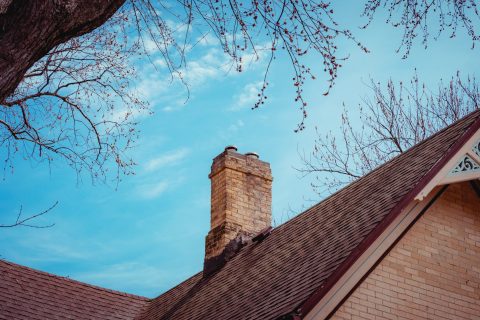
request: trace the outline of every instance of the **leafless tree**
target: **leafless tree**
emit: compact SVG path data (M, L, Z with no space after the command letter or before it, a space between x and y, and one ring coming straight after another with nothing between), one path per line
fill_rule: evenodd
M216 36L224 52L231 57L234 70L241 72L245 52L257 54L261 44L268 53L268 61L261 90L254 109L265 103L269 69L273 61L282 54L290 59L292 70L292 82L296 95L295 100L302 114L297 130L303 130L307 107L302 88L305 82L315 77L312 66L305 61L306 55L317 54L327 82L324 93L328 93L346 56L337 46L338 38L354 41L365 53L368 49L357 41L349 30L337 24L332 6L326 1L300 0L180 0L171 2L143 0L49 0L38 1L0 0L0 145L5 162L4 169L13 168L16 156L41 161L65 160L78 172L86 171L95 179L104 179L112 170L117 181L122 174L132 173L133 160L125 153L134 143L137 136L133 114L149 112L147 104L132 90L131 82L136 73L133 58L146 53L145 41L153 41L171 75L181 80L189 47L195 39L192 30L200 30L204 35L210 31ZM445 115L438 111L438 123L425 124L423 129L409 132L398 132L401 123L408 124L406 116L400 113L400 123L392 126L393 134L385 131L389 124L381 121L399 117L385 100L385 109L373 109L363 113L366 128L379 130L377 138L385 134L390 140L376 141L372 132L354 130L345 111L343 126L343 143L348 161L344 159L336 141L331 135L318 140L317 147L328 146L324 155L318 150L311 156L329 160L327 167L315 166L311 160L304 173L339 173L329 180L322 180L328 187L335 187L360 175L371 168L464 113L467 109L447 109L452 112ZM475 24L478 14L475 1L434 0L426 1L398 0L367 0L363 14L371 21L380 8L387 8L389 24L405 29L401 44L407 56L417 35L421 32L424 45L430 37L430 17L438 17L438 35L447 28L453 37L459 27L464 27L474 43L479 39ZM478 99L475 79L462 82L458 78L451 81L451 94L461 93L466 102ZM371 83L376 96L385 98L402 96L427 100L427 91L399 93L391 82L383 96L379 85ZM430 106L454 102L443 88L443 98L429 100ZM22 210L14 225L25 225L38 215L22 218ZM363 143L375 143L367 149L376 157L367 158ZM415 121L425 120L427 111L412 111L419 112ZM185 30L183 38L178 37L176 28ZM405 101L397 101L390 106L403 105Z
M368 17L369 21L365 27L369 25L381 7L387 10L387 18L386 22L397 28L403 29L403 34L400 45L398 50L405 49L403 57L407 57L411 50L413 42L420 35L423 44L426 48L429 40L432 36L435 40L444 32L450 32L449 35L452 38L456 36L459 28L464 28L467 34L472 39L472 48L480 39L480 34L478 28L480 17L476 0L367 0L365 4L363 15Z
M163 58L170 73L180 81L193 26L216 35L225 53L231 57L236 70L242 72L242 57L246 51L257 54L258 43L266 43L270 64L277 54L277 50L286 52L292 63L294 72L293 83L297 93L297 100L305 118L307 105L302 96L302 85L308 77L314 78L310 68L301 61L309 51L315 51L322 57L329 83L328 87L332 86L342 59L336 56L335 38L342 36L355 41L350 31L338 28L332 17L333 12L328 3L305 0L276 2L269 1L249 2L218 0L199 1L157 2L146 0L116 1L95 1L73 0L30 2L2 0L0 4L0 128L0 144L6 151L5 168L13 168L15 156L19 151L24 158L51 161L64 158L77 172L88 171L94 179L104 178L114 163L116 177L130 172L133 161L124 155L136 138L135 124L130 115L147 111L147 104L132 91L130 84L136 69L131 60L133 56L145 53L145 41L152 41ZM265 102L268 70L267 66L264 83L256 107ZM186 29L182 40L175 33L175 27ZM303 129L303 120L298 128Z
M146 103L140 100L128 85L134 76L134 70L128 59L138 51L138 44L130 45L126 36L118 26L120 20L127 19L124 15L118 14L99 29L80 38L76 38L56 46L44 57L35 63L26 73L14 93L4 100L0 109L0 122L4 130L0 130L0 145L6 152L5 166L13 168L15 156L18 151L29 159L53 161L56 157L64 159L78 172L85 170L91 174L93 178L104 178L109 169L108 160L114 160L117 178L120 173L130 174L132 161L125 157L124 153L134 141L136 136L134 122L130 119L133 113L148 112Z
M306 107L307 103L304 98L302 89L305 81L315 79L312 68L305 60L306 55L311 54L318 55L322 62L321 67L326 75L328 86L324 92L325 96L334 84L339 69L346 56L338 56L337 38L344 38L355 42L363 51L368 52L367 48L357 41L349 30L338 25L334 18L334 12L330 3L326 1L302 0L284 0L280 1L262 0L241 1L221 0L187 0L180 3L190 11L188 15L206 22L219 41L225 53L231 57L236 66L237 71L242 72L242 53L251 49L255 54L257 45L261 43L267 43L269 62L265 71L263 84L258 100L252 108L258 108L267 98L265 91L268 85L268 74L271 63L280 54L285 54L291 63L293 73L292 80L296 95L295 100L302 113L302 118L296 131L304 129L304 120L307 115Z
M304 98L302 88L306 80L315 78L312 66L307 63L305 57L310 54L318 54L327 83L324 94L328 93L346 56L337 46L338 39L347 39L358 44L361 50L368 51L349 31L336 23L332 5L326 1L300 0L180 0L171 2L143 0L55 0L36 1L0 0L0 144L7 149L6 167L13 165L12 154L21 151L23 157L43 160L64 159L78 171L87 170L94 178L103 177L110 169L118 173L130 173L133 161L125 156L125 150L131 146L136 136L135 126L130 115L145 111L146 105L128 86L135 69L130 60L132 55L145 53L144 41L153 41L173 77L181 79L188 49L195 39L191 37L194 29L204 33L211 32L216 36L224 52L231 57L236 70L242 72L242 59L245 52L258 53L260 43L268 50L268 64L265 71L264 80L255 109L265 102L269 70L272 62L281 55L289 57L292 68L292 82L296 95L295 100L302 114L298 129L303 129L307 103ZM479 17L475 1L432 0L368 1L363 14L371 21L379 8L386 7L389 14L388 22L405 29L402 44L410 51L411 44L419 30L423 30L424 41L429 37L428 17L439 15L439 32L449 27L454 35L459 25L465 27L473 42L478 40L474 19ZM176 28L184 28L184 36L180 39L176 34ZM108 163L116 164L114 170Z
M317 131L317 138L312 152L300 154L304 166L298 170L304 175L314 175L312 186L317 193L322 194L334 191L340 187L357 179L381 164L404 152L412 146L478 108L480 103L480 86L474 77L462 78L458 73L447 82L440 81L436 90L430 90L415 74L407 85L401 82L396 84L390 79L385 85L371 80L369 86L372 91L371 97L365 98L359 106L360 123L358 124L345 107L342 117L342 123L339 133L330 132L326 134Z
M332 86L342 59L336 56L335 40L339 35L355 41L350 31L339 29L332 17L333 12L328 3L310 1L296 2L200 0L170 2L142 0L56 0L34 1L0 0L0 145L4 157L4 170L14 168L15 161L21 158L48 162L64 160L78 173L88 172L94 181L105 178L112 170L117 181L124 174L132 173L133 160L125 153L134 144L137 134L133 115L149 112L147 104L133 90L131 84L135 76L135 59L148 53L146 42L153 43L157 53L161 54L171 76L181 80L186 61L187 48L191 45L192 28L199 28L203 34L210 32L216 36L224 52L231 57L232 65L237 72L242 72L243 56L247 53L257 55L261 43L269 53L269 61L262 90L255 108L265 102L268 70L278 51L286 52L292 63L294 75L293 80L299 105L305 118L306 107L301 88L305 80L314 76L302 60L309 51L316 51L323 59L328 82L327 89ZM51 211L56 205L44 211L25 217L21 208L14 223L0 224L0 227L37 226L32 220ZM176 29L185 29L182 39Z

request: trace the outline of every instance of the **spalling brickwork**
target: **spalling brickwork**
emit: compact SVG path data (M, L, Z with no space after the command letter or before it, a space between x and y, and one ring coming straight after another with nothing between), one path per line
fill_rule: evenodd
M214 159L209 177L211 181L211 229L206 238L206 249L205 260L219 255L228 243L238 235L253 236L263 229L271 225L271 192L272 178L270 166L267 162L259 160L257 155L253 154L244 155L236 152L236 148L228 147Z
M439 199L413 226L337 311L332 319L480 319L480 200L468 183L452 184Z

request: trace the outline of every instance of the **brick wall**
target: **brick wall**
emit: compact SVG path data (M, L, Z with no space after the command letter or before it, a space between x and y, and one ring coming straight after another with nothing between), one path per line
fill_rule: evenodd
M335 313L333 319L480 319L480 200L468 183L452 184L437 201L413 226Z
M249 236L253 236L263 229L271 225L271 192L272 178L270 166L267 162L259 160L257 156L251 154L244 155L236 152L236 150L228 148L214 159L210 175L211 183L211 229L206 238L206 259L216 256L221 253L226 244L240 233Z

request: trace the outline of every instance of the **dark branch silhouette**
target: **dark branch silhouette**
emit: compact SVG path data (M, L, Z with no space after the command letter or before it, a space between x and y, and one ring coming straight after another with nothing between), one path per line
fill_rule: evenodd
M23 208L21 205L15 221L16 222L14 222L10 224L0 224L0 228L9 228L23 226L23 227L40 228L46 228L53 227L55 223L47 224L33 224L34 220L44 215L49 213L51 211L58 205L58 201L56 201L52 206L38 213L31 215L25 217L23 214Z
M317 193L322 194L332 192L369 172L381 164L402 153L414 145L476 109L480 107L480 86L474 77L462 78L459 73L447 82L440 81L436 90L431 90L421 82L416 73L412 78L409 84L405 85L401 82L396 84L390 79L385 85L371 80L369 86L373 93L359 105L360 125L354 125L353 118L346 108L342 115L342 122L339 135L332 132L325 134L317 130L317 137L313 150L308 153L304 152L300 154L303 166L297 170L303 175L315 176L312 186Z
M66 0L22 1L0 0L0 144L6 151L6 167L13 166L13 154L20 152L23 158L39 160L63 159L78 172L88 171L94 179L103 179L112 170L118 180L122 174L132 174L134 162L125 153L133 145L137 136L133 115L147 111L147 104L132 90L131 82L135 75L134 57L149 57L148 43L153 42L156 52L161 55L170 75L188 85L183 79L189 50L198 40L198 31L203 37L208 33L215 35L223 52L230 57L233 69L242 73L246 54L257 56L267 53L268 58L257 102L252 107L257 108L266 102L270 67L279 56L290 60L292 86L295 91L295 102L301 113L297 131L304 129L304 120L307 115L307 102L303 94L305 82L316 78L315 71L326 81L324 94L328 94L348 53L344 53L338 46L343 40L354 41L362 51L368 52L367 48L356 39L348 27L338 25L335 18L338 14L328 1L298 0L271 1L267 0L181 0L173 2L142 0ZM409 53L414 39L421 33L425 44L430 37L432 17L438 17L438 34L448 29L453 37L463 27L474 43L478 40L478 11L474 0L460 1L366 0L363 14L371 21L381 8L387 9L387 22L404 30L401 46ZM317 55L316 65L312 66L306 56Z
M386 22L397 28L403 29L403 33L400 46L397 51L404 49L404 59L409 55L414 41L417 37L421 37L422 44L427 47L429 39L438 39L442 33L449 32L449 38L456 37L459 28L463 28L472 41L472 49L480 39L480 31L478 27L480 20L480 16L476 0L464 0L460 1L456 0L369 0L365 2L364 15L369 18L369 22L365 27L370 24L379 9L386 9L387 13L387 18Z

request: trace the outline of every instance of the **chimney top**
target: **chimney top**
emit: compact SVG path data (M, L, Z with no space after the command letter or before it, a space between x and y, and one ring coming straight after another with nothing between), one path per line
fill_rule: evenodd
M235 151L235 152L239 149L235 146L233 145L229 145L225 147L225 151L229 151L229 150L231 151Z
M254 152L248 152L245 154L247 157L259 159L259 157L258 153Z

